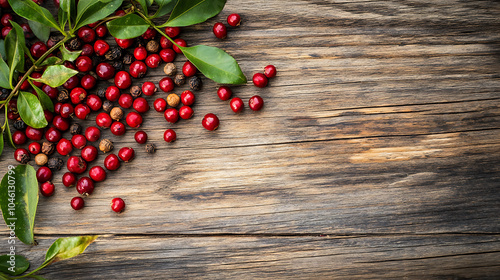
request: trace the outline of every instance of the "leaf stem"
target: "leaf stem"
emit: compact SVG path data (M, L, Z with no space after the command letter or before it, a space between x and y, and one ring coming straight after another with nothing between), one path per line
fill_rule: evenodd
M11 278L12 279L19 279L23 278L28 277L33 274L47 266L51 263L52 263L52 260L48 260L46 261L40 265L40 266L29 273L24 275Z
M169 40L176 46L180 48L182 51L182 47L180 46L172 39L167 35L158 27L146 16L140 12L138 10L137 13L138 14L153 28L158 31L161 35L165 37Z

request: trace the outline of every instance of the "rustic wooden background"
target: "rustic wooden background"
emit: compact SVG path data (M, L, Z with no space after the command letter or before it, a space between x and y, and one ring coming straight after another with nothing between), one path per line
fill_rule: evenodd
M204 78L204 89L198 93L194 119L168 125L161 114L151 111L146 114L144 128L160 150L152 157L133 141L133 130L122 137L109 136L117 147L130 146L137 150L137 158L109 176L86 201L86 209L77 212L70 209L69 200L78 193L60 184L61 172L56 175L56 196L40 199L35 233L40 245L35 247L19 246L19 252L38 265L49 245L60 236L95 234L102 235L82 256L49 266L40 274L49 279L388 279L500 279L500 3L495 1L380 1L230 0L220 15L200 25L183 29L182 37L191 43L222 47L235 57L248 78L268 64L276 64L278 75L267 88L259 89L250 84L232 87L235 94L245 100L258 93L265 99L265 108L257 114L246 108L243 114L234 115L227 104L217 99L215 83ZM238 28L229 30L228 40L218 41L210 31L213 24L234 12L241 13L243 24ZM210 111L218 114L222 123L216 132L205 131L200 124L202 117ZM117 195L125 199L128 208L118 216L109 209L110 200ZM177 131L178 139L173 145L162 142L163 131L169 126ZM0 164L1 170L14 163L12 149L6 148ZM7 250L7 230L1 226L2 239L3 253ZM160 68L146 79L156 82L163 76ZM179 57L176 63L180 67L185 59ZM102 164L102 154L96 164Z

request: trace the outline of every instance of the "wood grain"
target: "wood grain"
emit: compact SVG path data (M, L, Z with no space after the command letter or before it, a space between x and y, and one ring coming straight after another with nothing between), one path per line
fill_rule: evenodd
M228 105L217 98L216 84L204 78L203 91L196 92L195 117L168 125L161 114L151 111L145 114L144 129L160 149L151 157L133 139L134 130L130 130L121 138L104 131L103 135L114 141L116 147L130 146L136 149L136 159L108 176L86 200L86 207L77 213L68 204L77 193L59 183L64 170L55 174L56 196L40 199L35 231L41 246L18 248L30 259L41 262L45 250L55 238L68 235L103 234L83 256L48 267L45 276L50 279L102 279L102 275L125 278L150 279L294 279L496 279L500 277L500 94L500 4L492 1L309 1L302 0L239 1L229 1L221 14L205 23L183 29L182 35L191 45L204 44L223 48L237 59L248 78L268 64L275 64L279 73L265 89L258 89L250 84L232 87L235 95L245 100L258 93L265 99L265 108L255 113L247 107L242 114L234 115ZM236 29L229 29L228 40L217 40L211 32L212 25L234 11L242 14L243 24ZM222 121L216 133L205 131L200 124L202 117L209 112L216 113ZM127 201L127 210L119 216L109 210L109 201L118 195ZM162 141L165 128L175 128L179 139L170 145ZM6 148L0 162L1 171L14 162L11 148ZM164 76L161 67L148 74L147 79L156 83ZM179 56L175 62L180 68L186 59ZM94 114L83 124L94 125ZM93 165L101 165L105 156L101 155ZM6 227L0 227L0 233L7 237ZM150 101L166 95L158 92ZM184 86L174 90L179 93L188 88Z

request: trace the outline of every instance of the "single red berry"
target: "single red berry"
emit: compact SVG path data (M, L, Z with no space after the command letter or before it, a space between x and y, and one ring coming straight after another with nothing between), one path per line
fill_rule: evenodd
M90 43L94 41L96 37L96 32L91 28L84 26L79 29L77 34L80 39L85 43Z
M276 76L277 71L275 66L273 65L267 65L264 69L264 75L268 78L272 78Z
M179 35L181 30L180 27L166 27L165 30L166 35L170 37L170 38L174 38L178 36Z
M97 82L97 80L93 75L87 74L83 76L81 80L81 85L84 89L89 90L95 87Z
M136 60L142 60L146 59L147 55L147 51L145 47L143 46L141 46L134 49L134 53L133 53Z
M29 81L27 80L26 80L21 84L20 89L24 91L28 90L30 87Z
M93 53L94 52L93 47L91 44L85 44L82 46L82 50L81 55L84 56L88 56L90 57Z
M20 25L23 30L24 36L25 34L25 39L30 39L34 38L34 35L29 25L30 24L24 23ZM49 45L48 48L50 48Z
M161 61L161 57L157 54L150 54L146 59L146 65L150 68L157 68L162 60Z
M54 88L48 85L43 85L41 89L45 93L52 99L56 99L59 92L60 91L56 88Z
M130 65L129 70L129 72L132 77L137 78L143 78L147 71L147 67L145 63L141 61L135 61Z
M114 121L116 122L113 122L110 128L111 133L118 136L122 135L126 132L126 128L124 124L118 121Z
M78 149L82 149L86 146L87 140L84 135L79 134L75 134L74 136L73 134L71 141L73 146Z
M123 10L117 10L115 13L115 15L120 17L126 15L126 12Z
M37 142L33 142L29 144L28 149L30 153L35 155L41 152L41 145Z
M122 48L122 49L126 49L132 46L134 42L134 39L121 39L115 38L115 40L118 46Z
M64 89L71 90L77 87L80 83L79 78L76 76L74 76L70 78L63 84Z
M86 90L80 87L75 87L70 93L71 102L74 104L78 104L83 100L86 98L87 94Z
M205 115L202 121L202 124L204 128L210 131L216 130L217 129L219 125L219 121L218 117L214 114L212 113L210 113Z
M225 86L220 86L217 92L219 98L224 101L229 100L232 94L232 90L229 87Z
M183 66L182 71L183 73L186 77L190 77L195 75L197 71L197 69L190 61L186 61Z
M195 96L191 91L187 90L183 92L182 93L180 98L182 103L187 106L192 106L190 105L194 104L195 98Z
M264 103L263 99L260 96L256 95L254 96L252 96L249 100L249 107L254 111L259 111L263 107Z
M178 113L177 109L173 108L170 108L165 111L164 116L167 121L171 123L173 123L177 122L179 117L179 113Z
M170 48L166 49L162 49L159 54L162 60L167 63L174 61L174 60L176 56L176 52L172 49L168 49Z
M22 164L27 164L31 158L30 154L29 154L28 150L27 150L23 148L19 148L15 150L14 155L15 160L21 163Z
M129 112L126 117L126 122L128 126L132 128L136 128L140 126L141 125L143 121L142 117L139 113L135 112Z
M109 86L106 90L105 95L107 100L112 101L110 102L116 101L119 99L120 95L120 90L115 86Z
M183 119L190 119L193 115L194 112L193 111L191 107L183 105L179 110L179 116Z
M102 102L101 98L94 94L92 94L87 97L87 101L86 102L88 107L94 111L98 111L102 106Z
M227 35L227 31L226 27L223 23L219 22L218 22L214 24L213 28L213 32L216 37L220 39L225 39Z
M162 49L172 48L173 44L172 42L165 37L161 37L160 40L160 45Z
M142 97L137 97L133 102L133 107L136 111L140 113L144 113L148 111L150 108L148 103L146 99Z
M96 68L96 73L101 79L106 80L112 79L115 73L115 68L108 63L107 62L103 62L103 63L98 64Z
M135 154L133 148L128 147L124 147L119 150L118 155L122 161L123 160L124 162L128 162L130 161L134 158Z
M76 188L79 194L87 196L92 194L94 190L94 182L88 177L82 177L77 181Z
M70 154L73 149L73 147L71 141L68 140L63 138L62 140L61 138L56 147L56 148L59 154L63 155L64 156Z
M93 142L97 141L100 138L101 134L100 130L96 127L92 126L89 126L85 131L85 137L86 137L88 141Z
M59 113L63 118L68 118L72 115L74 111L74 106L69 103L64 103L66 104L62 104L60 108Z
M230 14L227 19L227 23L231 26L235 27L240 25L241 21L241 18L239 14L233 13L234 14Z
M71 69L76 70L76 67L73 62L67 61L66 60L63 64L66 68L70 68Z
M159 82L159 88L165 92L169 92L173 90L175 85L173 80L169 77L164 77L166 78L162 78Z
M2 38L6 38L8 34L9 34L12 29L12 27L3 27L1 31L2 37Z
M42 139L43 135L43 130L41 129L37 129L30 126L27 126L25 133L27 138L34 141L38 141Z
M62 180L62 182L64 186L69 187L71 187L75 185L77 180L76 176L72 173L71 172L67 172L63 175Z
M12 141L13 141L15 145L23 145L27 140L26 134L22 131L15 131L12 135ZM2 136L0 135L0 137L4 137Z
M157 91L157 87L151 82L145 82L142 86L142 92L147 96L151 96Z
M140 144L145 144L147 141L148 136L147 136L146 132L142 131L137 131L134 136L136 142Z
M105 180L106 178L106 172L103 167L99 166L93 166L89 171L89 175L92 180L96 182L100 182Z
M118 156L117 156L114 154L110 154L105 158L104 163L104 165L106 169L112 171L118 169L120 166L120 162Z
M53 176L51 169L45 166L42 166L37 170L36 175L37 180L41 183L46 182L52 179L52 174Z
M180 54L181 53L182 53L181 49L177 46L178 44L181 47L187 47L187 42L185 40L181 39L176 39L173 41L177 44L176 46L174 43L173 47L172 47L175 52Z
M102 112L98 114L96 118L96 123L98 127L104 128L108 128L111 126L112 122L112 120L109 114L104 112Z
M6 13L1 17L0 22L3 26L7 26L12 27L12 25L10 21L14 21L14 19L13 15L9 13Z
M266 87L268 83L268 79L264 74L260 73L255 73L253 77L253 81L254 85L260 88L262 88Z
M98 37L102 38L106 36L108 31L106 26L105 25L101 25L97 27L96 30L95 30Z
M55 187L53 183L49 182L45 182L40 185L40 192L43 196L48 197L52 196L53 195L55 191Z
M120 89L126 89L130 86L132 82L129 74L125 71L119 71L115 76L114 82L117 88L118 87Z
M6 0L0 0L0 7L5 8L5 9L10 8L10 5L8 1Z
M238 113L242 111L244 107L244 104L241 98L237 97L234 97L230 102L230 106L233 111L233 112Z
M146 40L148 40L153 39L156 35L156 30L152 28L148 28L142 35L142 38Z
M19 118L19 113L17 112L8 111L7 116L8 119L10 120L14 120Z
M102 40L97 40L94 44L94 51L96 55L100 56L104 56L105 54L110 48L109 44L106 41Z
M154 104L154 109L158 112L162 112L166 110L167 104L167 103L164 98L159 98L155 100L153 106Z
M54 116L53 116L52 112L51 112L48 110L44 110L44 115L47 121L48 123L49 121L49 123L53 121Z
M98 151L96 147L89 145L88 145L84 147L81 152L81 156L86 162L90 162L94 161L97 157L98 155Z
M40 58L48 49L46 45L42 42L36 42L31 46L30 51L31 55L35 58Z
M76 117L83 120L87 119L89 115L91 112L90 108L87 105L83 104L77 104L74 111Z
M45 133L45 138L50 142L58 142L62 137L62 135L60 131L53 127L50 127Z
M85 171L87 167L87 163L84 161L82 157L74 156L70 156L67 162L67 167L68 171L74 173L81 174Z
M119 213L123 211L124 211L125 207L125 202L120 198L113 198L111 204L111 209L115 212Z
M124 93L125 94L121 94L119 100L118 98L118 102L121 107L126 109L131 107L133 104L133 98L130 94Z
M62 131L66 131L69 129L70 125L70 119L67 119L60 116L55 116L53 119L53 124L58 130Z
M70 203L71 207L75 210L79 210L83 208L85 203L84 204L84 199L80 197L73 197Z
M38 79L42 77L42 74L38 72L34 72L29 76L34 79ZM33 81L33 84L39 88L42 87L43 84L42 83L37 81Z
M171 129L167 129L164 133L164 140L169 143L175 141L176 139L176 135L175 131Z

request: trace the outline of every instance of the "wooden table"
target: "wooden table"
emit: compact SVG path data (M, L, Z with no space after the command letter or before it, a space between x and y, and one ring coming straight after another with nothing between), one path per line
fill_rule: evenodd
M265 89L259 89L250 84L232 87L234 94L245 100L258 93L265 99L265 108L259 112L231 113L228 103L218 100L214 83L204 78L204 89L196 94L195 118L169 126L161 114L151 111L146 114L143 128L160 150L151 157L133 139L133 130L120 137L104 133L117 147L130 146L136 149L136 159L109 175L87 199L84 211L73 211L68 203L77 193L59 183L63 171L56 174L56 196L40 199L35 232L39 247L18 246L19 252L31 259L34 267L41 263L46 249L59 236L99 234L99 238L82 256L49 266L41 275L49 279L420 279L499 279L500 272L500 3L493 1L283 1L274 0L242 1L230 0L221 14L203 24L184 29L182 36L192 44L204 44L223 48L237 59L248 78L268 64L275 64L279 73ZM211 32L213 24L234 12L242 14L243 22L239 28L229 29L228 40L218 41ZM205 131L200 124L202 117L209 112L217 113L222 123L216 132ZM127 203L127 210L118 216L109 209L110 199L121 196ZM175 128L179 139L170 145L162 141L165 128ZM1 170L14 163L12 149L6 148L0 164ZM157 83L163 75L159 69L147 78ZM5 225L1 230L3 246L7 246ZM176 61L179 68L186 59L179 57ZM85 124L94 124L95 114ZM96 164L102 164L102 154Z

